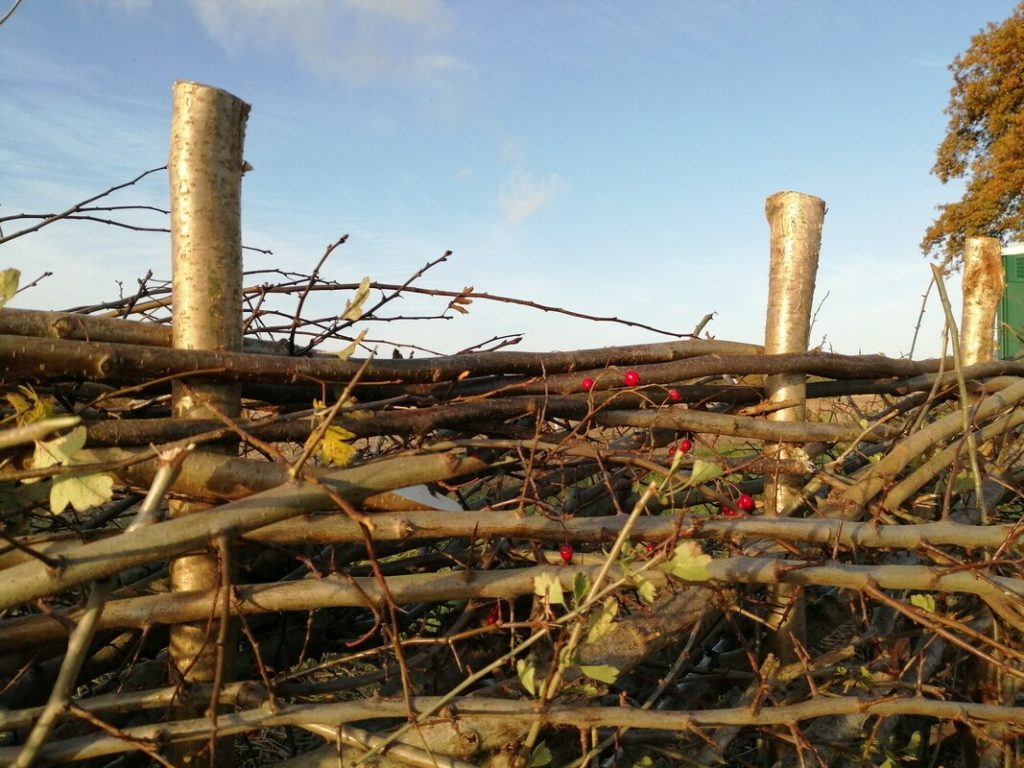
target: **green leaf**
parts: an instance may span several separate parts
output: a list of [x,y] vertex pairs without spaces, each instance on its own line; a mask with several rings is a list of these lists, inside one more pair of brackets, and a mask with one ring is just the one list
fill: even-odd
[[716,463],[697,459],[694,462],[691,472],[686,484],[690,486],[694,486],[702,484],[721,476],[723,469]]
[[534,594],[541,597],[547,604],[557,604],[564,605],[564,595],[562,586],[557,576],[546,572],[539,575],[534,578]]
[[936,604],[935,597],[931,594],[913,594],[910,599],[911,604],[927,612],[936,613]]
[[581,665],[579,668],[583,674],[592,679],[608,684],[613,684],[616,680],[619,674],[619,670],[609,665]]
[[346,302],[346,306],[342,316],[342,320],[357,321],[362,317],[362,307],[368,297],[370,288],[370,280],[369,276],[365,276],[362,280],[355,294],[351,300]]
[[682,580],[698,582],[707,581],[710,577],[710,572],[706,565],[712,560],[710,556],[704,553],[699,544],[693,541],[683,541],[676,546],[671,559],[661,566],[663,570]]
[[609,632],[614,622],[618,609],[618,603],[615,598],[611,597],[605,600],[599,610],[591,613],[589,617],[589,624],[586,642],[591,645]]
[[573,586],[573,600],[575,605],[580,604],[586,597],[590,589],[590,581],[588,576],[584,571],[579,571],[574,575]]
[[10,268],[0,271],[0,307],[3,307],[17,292],[20,279],[20,271],[14,268]]
[[547,747],[545,742],[539,742],[532,751],[527,764],[527,768],[540,768],[549,764],[553,761],[553,756],[549,748]]
[[525,690],[533,696],[537,695],[535,676],[536,674],[536,668],[532,661],[525,659],[519,659],[516,663],[517,672],[519,679]]
[[642,601],[649,604],[653,603],[657,595],[657,588],[652,580],[641,574],[637,574],[634,578],[638,594]]

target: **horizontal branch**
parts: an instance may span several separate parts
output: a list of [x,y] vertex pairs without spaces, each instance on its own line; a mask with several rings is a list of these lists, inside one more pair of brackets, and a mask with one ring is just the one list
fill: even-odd
[[[932,699],[921,696],[889,696],[871,699],[852,696],[817,696],[795,704],[699,710],[656,710],[622,706],[592,706],[576,701],[552,701],[539,711],[535,701],[491,698],[478,696],[460,697],[447,701],[441,697],[415,697],[409,700],[376,698],[363,701],[287,704],[224,714],[217,718],[217,734],[223,736],[265,728],[327,722],[334,726],[385,717],[406,719],[411,705],[413,712],[439,711],[468,728],[478,718],[512,719],[526,726],[535,722],[579,728],[623,728],[682,732],[721,727],[767,727],[790,726],[816,718],[856,715],[866,717],[918,716],[961,723],[1003,723],[1019,731],[1024,725],[1024,708]],[[125,728],[121,736],[96,735],[49,743],[40,750],[40,759],[49,763],[64,763],[133,751],[139,742],[158,749],[165,744],[207,740],[212,726],[210,718],[196,719]],[[0,749],[0,763],[7,764],[15,760],[21,747],[4,747]]]
[[[131,381],[199,373],[218,380],[266,383],[343,383],[352,379],[365,361],[356,359],[343,361],[333,357],[281,358],[225,351],[160,349],[140,345],[0,335],[0,355],[5,361],[4,372],[7,377],[44,378],[82,378],[92,380]],[[536,375],[598,369],[613,365],[644,365],[728,352],[737,359],[759,354],[759,346],[719,341],[688,340],[665,343],[550,353],[496,352],[439,357],[373,361],[360,378],[363,382],[432,383],[483,375]],[[579,391],[579,384],[575,382],[571,391]]]
[[[61,554],[59,569],[52,569],[38,560],[23,563],[5,570],[0,586],[0,611],[88,581],[105,578],[125,568],[158,561],[204,547],[219,536],[236,534],[294,516],[337,507],[326,490],[308,483],[294,482],[200,513],[159,523],[106,540],[83,545]],[[487,463],[452,451],[448,453],[385,459],[351,468],[335,470],[320,477],[320,482],[347,501],[358,501],[372,494],[416,484],[448,479],[484,469]]]
[[[1009,594],[1024,598],[1024,580],[997,576],[982,578],[973,571],[921,565],[857,565],[838,563],[819,564],[763,557],[731,557],[710,560],[705,578],[686,582],[694,584],[787,584],[825,586],[856,590],[871,588],[965,593],[1000,602]],[[493,571],[451,571],[387,577],[388,596],[398,605],[474,599],[513,599],[534,593],[535,580],[540,576],[557,578],[565,591],[572,593],[575,574],[586,571],[593,580],[601,567],[570,567],[540,565]],[[233,616],[344,607],[374,607],[385,598],[377,578],[327,575],[321,578],[284,583],[236,586],[233,590],[231,609]],[[125,628],[203,620],[222,597],[201,590],[114,600],[108,604],[100,620],[99,629]],[[13,648],[64,638],[68,627],[45,616],[14,619],[0,624],[0,647]],[[654,587],[667,587],[666,575],[646,562],[633,564],[634,571],[642,568]],[[68,616],[74,621],[80,611],[72,611]]]
[[[672,540],[684,530],[689,538],[735,541],[763,539],[820,544],[847,549],[901,549],[911,551],[929,547],[954,546],[966,549],[996,549],[1020,546],[1024,530],[1014,525],[972,526],[949,521],[911,525],[890,525],[827,519],[773,518],[766,517],[728,518],[695,514],[678,516],[662,515],[638,518],[634,524],[633,540],[657,543]],[[620,516],[555,519],[539,516],[521,517],[510,511],[488,510],[485,515],[478,511],[456,512],[421,509],[372,514],[374,542],[406,541],[412,543],[457,538],[482,540],[506,537],[520,540],[604,544],[614,540],[624,519]],[[263,544],[289,545],[358,543],[364,540],[359,524],[346,516],[333,514],[298,517],[256,528],[244,534],[243,540]],[[86,534],[65,533],[54,536],[25,536],[18,542],[51,556],[91,541],[118,535],[105,532]],[[17,549],[0,549],[0,569],[28,560],[28,555]]]

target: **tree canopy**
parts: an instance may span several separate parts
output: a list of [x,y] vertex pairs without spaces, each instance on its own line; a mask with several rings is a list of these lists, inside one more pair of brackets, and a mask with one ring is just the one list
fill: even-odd
[[1005,242],[1024,236],[1024,5],[1022,1],[1007,20],[991,24],[973,37],[966,52],[957,56],[949,66],[954,78],[950,101],[945,111],[949,118],[946,136],[938,147],[932,172],[943,182],[966,177],[966,188],[961,201],[939,205],[940,214],[926,231],[920,247],[927,254],[939,252],[949,266],[959,264],[966,238],[981,235],[998,237]]

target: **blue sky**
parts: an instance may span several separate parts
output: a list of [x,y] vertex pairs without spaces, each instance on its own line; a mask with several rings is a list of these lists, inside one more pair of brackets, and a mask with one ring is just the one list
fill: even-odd
[[[763,337],[769,260],[764,198],[782,189],[822,196],[827,206],[811,342],[839,352],[907,354],[931,272],[917,245],[938,204],[960,196],[928,174],[945,128],[951,60],[986,23],[1010,16],[1013,0],[940,0],[590,2],[391,0],[181,0],[26,0],[0,32],[0,215],[56,211],[166,161],[172,81],[195,80],[226,89],[252,104],[247,133],[243,220],[245,244],[273,250],[273,257],[246,252],[246,267],[309,272],[328,243],[347,232],[351,239],[327,264],[323,275],[334,280],[400,282],[449,248],[455,254],[418,284],[457,291],[464,286],[687,333],[708,312],[718,312],[707,330],[720,339],[757,342]],[[148,270],[169,278],[169,238],[72,221],[8,243],[0,249],[0,266],[18,266],[27,282],[46,269],[56,274],[12,302],[14,306],[55,309],[114,298]],[[567,349],[665,340],[649,332],[476,302],[468,316],[447,321],[374,324],[367,338],[414,344],[446,354],[502,334],[524,333],[521,350]],[[914,357],[938,354],[942,318],[933,290]],[[167,205],[165,174],[114,197],[113,203]],[[394,313],[439,312],[444,304],[409,300]],[[324,316],[344,310],[344,296],[313,307]]]

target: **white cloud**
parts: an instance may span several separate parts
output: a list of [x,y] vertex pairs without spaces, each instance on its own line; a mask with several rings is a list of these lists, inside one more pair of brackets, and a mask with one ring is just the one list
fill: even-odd
[[502,186],[499,193],[499,202],[509,223],[516,223],[530,216],[553,201],[564,188],[564,182],[558,174],[549,174],[544,180],[534,181],[528,174],[515,170]]
[[443,49],[451,30],[451,13],[439,0],[311,0],[301,3],[281,0],[190,0],[190,5],[208,33],[233,55],[279,47],[289,50],[306,69],[328,79],[360,84],[383,79],[418,85],[425,84],[440,85],[446,75],[466,68],[462,61]]

